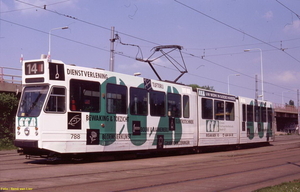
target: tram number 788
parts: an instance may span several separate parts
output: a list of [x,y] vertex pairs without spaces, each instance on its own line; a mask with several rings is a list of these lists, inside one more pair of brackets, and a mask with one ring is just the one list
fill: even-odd
[[71,139],[80,139],[80,134],[71,134]]

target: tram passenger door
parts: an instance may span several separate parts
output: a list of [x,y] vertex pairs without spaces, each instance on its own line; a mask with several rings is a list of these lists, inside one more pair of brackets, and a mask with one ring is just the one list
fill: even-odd
[[255,130],[254,125],[254,106],[250,104],[251,105],[243,104],[242,105],[242,111],[241,116],[242,114],[241,125],[241,130],[242,128],[240,135],[240,143],[247,143],[254,138],[254,134]]
[[268,143],[270,139],[273,140],[273,130],[272,126],[273,120],[273,113],[272,108],[267,108],[267,141]]
[[[58,151],[65,152],[66,149],[65,144],[65,137],[61,133],[65,128],[66,123],[64,122],[67,122],[67,118],[66,111],[67,113],[66,104],[66,88],[61,86],[54,86],[50,88],[50,93],[46,101],[46,105],[45,106],[44,111],[46,114],[41,116],[40,123],[41,121],[43,125],[42,132],[42,148],[47,149],[57,150]],[[55,142],[55,145],[52,144]]]
[[65,87],[53,86],[51,89],[50,94],[47,101],[45,109],[45,112],[50,115],[47,115],[47,119],[44,120],[46,128],[45,126],[46,131],[47,129],[47,128],[52,131],[56,130],[60,130],[61,132],[61,126],[53,126],[54,121],[56,125],[56,123],[65,122],[65,121],[66,118],[64,114],[66,113],[66,89]]
[[147,125],[148,101],[148,92],[146,89],[140,88],[131,87],[130,90],[130,97],[129,95],[130,100],[129,105],[128,116],[129,120],[127,122],[128,131],[131,135],[131,141],[134,146],[133,147],[133,148],[137,148],[143,145],[147,140],[147,133],[146,129]]
[[241,143],[241,137],[245,134],[242,134],[246,132],[246,122],[247,124],[246,119],[246,104],[242,104],[242,120],[241,124],[242,130],[240,134],[240,138],[239,143]]

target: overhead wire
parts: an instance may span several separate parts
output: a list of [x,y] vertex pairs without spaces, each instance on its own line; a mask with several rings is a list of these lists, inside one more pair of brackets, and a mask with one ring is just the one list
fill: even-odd
[[276,0],[278,3],[290,11],[298,17],[299,20],[300,18],[300,16],[295,12],[291,9],[282,3],[280,1]]
[[256,40],[272,47],[278,49],[277,47],[270,44],[258,38],[256,38],[256,37],[245,32],[230,25],[222,21],[208,15],[192,7],[177,0],[173,0],[176,2],[181,5],[194,11],[205,16],[206,17],[207,17],[223,25],[227,26],[227,27],[232,29],[243,34],[252,38]]
[[[299,60],[293,56],[288,53],[284,51],[286,49],[276,47],[269,43],[259,39],[243,31],[225,23],[206,14],[201,12],[200,11],[178,1],[179,0],[173,0],[176,2],[197,12],[209,18],[226,26],[237,31],[254,39],[257,40],[262,43],[270,46],[276,49],[277,50],[283,51],[286,54],[295,60],[300,63],[300,60]],[[49,9],[47,9],[45,5],[43,6],[39,6],[29,3],[19,0],[15,0],[17,1],[24,4],[31,6],[48,11],[59,15],[73,19],[87,24],[101,28],[106,30],[111,31],[111,29],[103,26],[86,21],[80,19],[72,16],[57,12],[58,11],[53,11]],[[146,42],[157,45],[161,45],[158,43],[154,43],[156,42],[151,41],[125,33],[121,32],[117,32],[120,34]],[[253,44],[248,44],[251,45]],[[212,49],[214,48],[209,48]]]
[[[108,52],[110,52],[110,51],[96,46],[85,43],[78,41],[77,41],[67,38],[57,35],[53,34],[51,35],[68,41],[69,41],[83,45],[100,50]],[[6,20],[1,18],[0,20],[5,22],[19,26],[25,28],[36,31],[42,33],[47,34],[49,33],[38,29],[26,26],[21,24]],[[190,73],[189,73],[190,75],[195,76],[206,79],[212,81],[220,83],[226,83],[224,82],[209,78],[194,74]],[[166,66],[165,66],[155,63],[152,64],[160,67],[171,70],[176,71],[178,71],[174,69]],[[137,58],[133,57],[116,52],[115,54],[126,57],[131,59],[135,59]],[[243,87],[246,89],[249,89],[245,87]]]
[[[109,52],[111,51],[94,45],[89,44],[79,41],[71,39],[57,35],[53,34],[51,34],[51,35],[68,41],[76,43],[83,45],[100,50],[107,52]],[[48,32],[47,32],[34,28],[17,23],[0,18],[0,20],[5,22],[19,26],[25,28],[36,31],[41,33],[48,34],[50,33]],[[136,58],[126,55],[125,55],[121,53],[116,52],[115,54],[129,58],[134,59]]]
[[[0,12],[1,13],[8,13],[20,11],[32,9],[36,8],[37,7],[32,7],[31,5],[31,7],[19,9],[12,10]],[[71,0],[63,0],[65,1],[61,1],[54,3],[47,4],[47,6],[50,6],[59,4],[64,3],[69,1]]]
[[[206,52],[201,56],[202,58],[222,56],[231,56],[235,55],[244,54],[244,50],[243,52],[232,52],[228,53],[212,54],[206,54]],[[291,49],[296,49],[300,48],[300,46],[296,46],[294,47],[284,48],[286,49],[293,50]],[[264,52],[268,52],[277,51],[276,49],[266,49],[268,50],[263,50]],[[184,52],[187,54],[190,54],[186,52]]]
[[[109,52],[111,51],[100,47],[89,44],[79,41],[78,41],[64,37],[58,35],[52,34],[50,35],[69,41],[83,45],[100,50],[107,52]],[[25,28],[36,31],[41,33],[48,34],[50,34],[49,33],[38,29],[27,26],[17,23],[0,18],[0,20],[5,22],[19,26]],[[115,54],[121,56],[126,57],[130,59],[136,60],[136,57],[129,56],[119,52],[115,52]],[[154,65],[171,70],[178,71],[172,68],[157,64],[158,63],[153,63],[153,65]]]
[[[80,19],[72,16],[57,12],[58,11],[53,11],[49,9],[45,5],[41,6],[34,5],[20,0],[15,0],[21,3],[23,3],[33,7],[41,9],[72,19],[91,25],[97,27],[110,31],[112,29],[103,26],[86,21]],[[259,41],[264,44],[266,44],[276,49],[277,50],[281,50],[282,52],[282,49],[272,45],[251,35],[233,27],[208,15],[201,12],[191,7],[184,4],[179,1],[175,0],[175,2],[176,2],[191,9],[212,19],[222,24],[239,32],[250,37]],[[161,45],[160,44],[131,35],[125,33],[119,32],[117,33],[122,34],[145,42],[157,45]],[[76,41],[66,38],[61,37],[57,35],[55,35],[55,36],[81,44],[99,49],[105,51],[110,51],[101,48],[77,41]],[[133,57],[124,55],[124,54],[115,52],[117,53],[116,54],[130,58],[134,59]],[[216,63],[205,59],[206,62],[214,63],[216,64]],[[156,64],[154,64],[165,68],[169,68],[164,66],[163,66]],[[225,67],[219,64],[217,64],[218,66],[225,68],[227,67]],[[236,71],[234,69],[227,68],[228,70],[231,70]],[[186,54],[193,56],[195,55],[188,53],[187,53]],[[299,62],[299,60],[298,60],[292,56],[291,57],[293,58]],[[7,20],[0,19],[2,20],[7,22]],[[23,26],[23,27],[30,28],[30,27]],[[253,77],[248,76],[252,79]],[[237,71],[236,72],[243,74]],[[189,73],[192,75],[194,74]],[[203,57],[200,58],[203,59]]]
[[[236,73],[240,73],[238,74],[248,77],[252,79],[256,79],[255,78],[251,76],[244,73],[242,73],[236,70],[231,70],[233,69],[224,66],[215,62],[205,59],[202,60],[206,60],[205,61],[218,66],[221,67],[225,68],[226,69],[230,70]],[[284,89],[290,90],[292,89],[288,89],[287,87],[280,86],[276,84],[268,82],[269,81],[263,81],[263,83],[271,85],[277,87]]]
[[188,5],[183,3],[178,0],[173,0],[176,2],[181,5],[194,11],[219,23],[240,33],[242,33],[242,34],[252,38],[267,45],[276,49],[282,51],[287,55],[299,63],[300,63],[300,60],[299,60],[295,57],[288,53],[283,50],[285,49],[279,48],[271,44],[256,37],[245,32],[230,25],[220,20],[206,14]]
[[[265,43],[251,43],[253,44],[248,44],[232,45],[216,47],[200,48],[186,48],[184,49],[191,50],[215,50],[224,49],[240,47],[245,47],[256,46],[264,44]],[[291,41],[300,40],[300,38],[294,38],[292,39],[280,40],[269,42],[270,44],[273,43],[281,43],[281,50],[283,49],[282,47],[282,43],[285,42]],[[274,50],[279,50],[277,49],[276,49]]]
[[[283,51],[284,53],[299,63],[300,63],[300,60],[299,60],[295,57],[285,51],[285,49],[281,48],[283,47],[279,48],[267,42],[255,37],[255,36],[249,34],[228,24],[222,21],[208,15],[188,5],[183,3],[178,0],[174,0],[174,1],[183,6],[190,9],[211,19],[225,26],[234,30],[250,37],[260,42],[276,49],[277,50]],[[278,87],[280,87],[280,86],[273,84],[274,85]],[[201,58],[204,59],[203,55]],[[217,64],[220,66],[222,66],[222,65]],[[225,69],[226,67],[223,66]],[[231,70],[234,71],[236,70]],[[282,86],[281,88],[283,88]]]
[[[103,51],[110,52],[110,51],[96,46],[85,43],[71,39],[63,37],[58,35],[53,34],[51,35],[68,41],[70,41],[76,43]],[[49,33],[38,29],[37,29],[20,24],[10,21],[0,18],[0,20],[12,24],[25,28],[36,31],[42,33],[47,34]],[[205,79],[215,82],[226,84],[225,82],[209,78],[188,72],[188,74],[194,76]],[[215,62],[206,59],[202,59],[209,63],[214,64],[218,66],[233,71],[231,70],[233,69],[224,66]],[[135,60],[137,58],[127,55],[117,52],[115,52],[115,54]],[[169,70],[178,71],[173,68],[168,67],[155,63],[152,64],[161,67]],[[248,87],[239,86],[234,84],[231,85],[237,87],[238,87],[249,90],[249,89]],[[233,70],[234,71],[248,77],[252,78],[254,78],[250,76],[239,72],[240,71]],[[199,56],[194,56],[195,57],[202,58]],[[251,89],[251,87],[250,90],[254,90],[255,89]]]
[[115,34],[114,42],[115,40],[119,40],[119,41],[121,45],[130,46],[137,47],[138,51],[136,55],[136,59],[138,59],[138,56],[140,53],[141,57],[140,59],[143,59],[143,54],[141,49],[140,46],[133,44],[126,43],[122,42],[121,37],[117,34]]
[[[39,6],[29,3],[19,0],[15,0],[21,3],[23,3],[37,8],[42,9],[49,12],[57,14],[61,16],[67,17],[68,18],[73,19],[80,22],[91,25],[92,26],[98,27],[106,30],[111,31],[111,29],[107,27],[102,26],[88,21],[83,20],[73,16],[65,14],[45,8],[45,6]],[[117,32],[120,34],[125,35],[129,37],[133,38],[146,42],[157,45],[161,45],[159,44],[154,42],[141,38],[125,33],[121,32]]]
[[[231,71],[235,73],[237,73],[243,76],[247,77],[251,79],[255,79],[255,78],[249,75],[236,70],[230,68],[225,66],[213,61],[203,58],[199,56],[195,56],[194,54],[194,57],[196,57],[200,58],[209,63],[212,64],[216,65],[220,67]],[[265,81],[262,81],[266,84],[267,84],[277,87],[288,90],[292,90],[290,87],[290,89],[286,87],[280,86],[276,84]],[[272,93],[267,91],[266,91],[264,90],[265,93]],[[241,87],[243,86],[238,86]],[[236,84],[235,86],[237,86]],[[243,88],[245,88],[244,86]],[[247,87],[246,89],[248,89]],[[274,94],[273,92],[272,94]]]

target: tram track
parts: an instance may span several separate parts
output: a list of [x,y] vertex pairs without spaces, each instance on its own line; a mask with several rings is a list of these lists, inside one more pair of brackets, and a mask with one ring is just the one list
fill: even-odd
[[[225,177],[237,174],[239,174],[242,172],[233,172],[231,173],[225,174],[212,176],[208,177],[202,177],[185,180],[183,180],[172,182],[155,185],[148,186],[137,188],[133,188],[124,190],[116,191],[114,192],[127,191],[134,191],[142,189],[150,189],[155,187],[172,185],[177,184],[185,184],[189,182],[202,180],[215,179],[219,177]],[[298,173],[291,173],[293,174],[288,174],[280,177],[272,178],[268,179],[271,180],[276,179],[288,176],[299,175]],[[224,191],[231,190],[243,187],[243,186],[240,186],[238,187],[231,188],[227,189],[221,191]],[[274,166],[266,168],[265,169],[273,168],[276,167],[281,166],[285,166],[285,164],[282,165]],[[247,170],[249,171],[245,171],[242,173],[246,173],[255,171],[257,170],[250,170],[252,171]],[[251,184],[243,185],[245,186],[249,185],[253,185],[255,183],[249,183]],[[257,169],[260,170],[264,170],[262,169]]]
[[[12,165],[12,163],[17,165],[20,162],[27,164],[31,164],[34,165],[34,168],[41,168],[46,166],[55,165],[67,165],[78,164],[93,163],[97,163],[97,161],[84,161],[82,162],[78,161],[74,162],[74,161],[69,162],[63,161],[59,161],[55,162],[51,161],[47,161],[46,159],[42,159],[38,157],[31,158],[29,159],[24,159],[27,160],[31,160],[29,161],[24,162],[24,160],[20,159],[17,154],[14,154],[9,156],[16,157],[14,158],[9,159],[5,160],[1,160],[0,165],[0,167],[3,167],[6,165]],[[260,154],[259,156],[255,156],[255,158],[260,158],[264,160],[269,160],[271,159],[266,159],[269,153],[274,153],[274,151],[264,151],[260,153],[254,152],[249,152],[247,148],[242,150],[246,153],[241,152],[241,150],[234,150],[229,152],[230,154],[223,155],[223,154],[217,156],[219,156],[225,158],[229,158],[234,157],[236,161],[240,159],[252,157],[255,153],[255,155]],[[14,166],[14,169],[9,168],[7,169],[2,169],[0,168],[0,170],[4,170],[25,169],[32,169],[32,167],[15,168]],[[286,149],[281,149],[283,150],[275,150],[275,154],[280,152],[281,156],[284,152],[285,154]],[[289,149],[297,151],[299,147],[293,147]],[[190,163],[191,166],[194,166],[200,163],[198,162],[194,162],[196,163]],[[113,162],[111,161],[98,161],[98,163],[107,162]],[[201,161],[202,164],[206,164],[208,162],[204,161]],[[198,154],[203,156],[204,155],[209,153],[201,153],[203,154]],[[218,161],[220,162],[224,162],[224,159],[220,160]],[[116,162],[120,160],[115,160]],[[286,158],[288,157],[284,157],[282,158]],[[137,159],[133,159],[131,160],[135,160]],[[189,154],[192,155],[194,154]]]
[[[10,156],[10,158],[5,157],[5,159],[3,155],[1,158],[0,165],[0,171],[15,170],[29,169],[29,167],[24,167],[24,164],[31,164],[29,163],[24,162],[24,159],[20,159],[22,156],[15,154],[14,156]],[[45,164],[41,164],[40,166],[42,167],[46,165]],[[38,164],[34,165],[37,167],[39,166]]]
[[[117,192],[123,192],[127,191],[127,192],[131,191],[135,191],[140,190],[149,189],[162,186],[165,186],[177,184],[185,184],[189,182],[202,180],[215,179],[218,177],[223,177],[233,175],[231,174],[227,174],[225,175],[219,175],[211,177],[201,178],[197,178],[186,180],[172,182],[155,185],[147,186],[138,188],[134,188],[117,191],[119,190],[114,191]],[[255,183],[251,183],[244,185],[236,187],[224,189],[222,189],[222,191],[226,191],[237,190],[240,188],[251,185],[261,183],[259,182],[253,182]],[[293,174],[289,174],[278,177],[271,178],[269,179],[270,181],[272,180],[281,178],[289,176],[299,175],[300,174],[291,173]],[[234,172],[233,174],[235,174]]]
[[[276,165],[261,167],[254,169],[247,169],[243,171],[235,171],[227,173],[207,176],[194,177],[189,179],[178,180],[170,182],[168,182],[157,184],[152,184],[148,186],[146,186],[119,190],[122,191],[134,191],[144,189],[150,189],[155,187],[166,186],[176,184],[183,184],[194,181],[203,181],[211,179],[215,179],[225,177],[229,177],[238,174],[248,174],[252,172],[263,171],[274,169],[281,167],[289,166],[291,165],[299,167],[300,165],[300,160],[296,162],[289,162],[281,163]],[[114,179],[114,182],[125,182],[124,180],[134,180],[141,179],[141,177],[154,177],[154,178],[158,176],[162,177],[163,175],[162,173],[158,173],[156,174],[151,174],[143,176],[130,177],[126,177],[126,179],[122,177],[118,179]],[[189,172],[193,171],[196,172],[200,170],[204,171],[202,167],[198,169],[184,169],[184,171],[179,171],[167,172],[166,175],[179,175],[183,173],[181,172]],[[107,183],[111,181],[111,179],[106,179],[108,180],[95,181],[91,182],[77,183],[76,185],[80,186],[81,185],[89,185],[94,184],[96,183],[101,185],[101,183]],[[297,172],[281,176],[282,177],[284,177],[299,174],[299,171],[295,171]],[[72,185],[68,185],[56,186],[57,187],[68,187],[73,186],[74,188],[74,184],[70,184]],[[100,173],[95,173],[86,175],[84,176],[90,176],[97,175]],[[156,172],[152,169],[155,167],[151,167],[151,173]],[[48,188],[40,188],[40,190],[45,190]],[[126,170],[127,172],[130,171],[138,171],[136,170]],[[275,177],[270,179],[271,180],[277,178],[281,178],[279,177]],[[144,169],[142,170],[146,171],[149,169]],[[212,167],[209,167],[205,169],[209,169]],[[258,162],[251,162],[254,163],[260,163]],[[178,166],[177,169],[179,169]],[[182,169],[182,167],[179,168]],[[138,170],[141,171],[141,169]],[[59,179],[61,179],[60,176]],[[219,167],[214,167],[217,168]],[[47,178],[50,179],[52,178]],[[246,184],[249,185],[251,184]]]
[[[168,167],[164,167],[164,165],[152,165],[149,167],[143,167],[132,169],[133,168],[114,170],[90,172],[81,174],[76,173],[72,174],[55,175],[51,177],[48,176],[44,177],[37,177],[22,179],[18,179],[2,181],[1,180],[0,185],[13,185],[16,183],[24,183],[31,184],[35,186],[38,180],[39,184],[52,182],[54,180],[65,180],[64,185],[54,186],[60,188],[65,187],[85,185],[90,184],[90,185],[102,183],[109,183],[112,178],[105,179],[103,178],[99,178],[99,175],[120,175],[120,177],[112,179],[116,182],[127,180],[135,180],[150,177],[157,177],[162,175],[162,172],[167,172],[164,174],[179,175],[183,174],[186,172],[196,172],[205,171],[211,169],[218,169],[225,165],[230,166],[238,166],[247,163],[250,159],[252,164],[259,164],[274,159],[274,155],[276,156],[276,160],[279,161],[295,157],[294,153],[298,150],[296,149],[291,149],[287,152],[286,150],[278,151],[281,157],[275,154],[277,152],[264,153],[260,153],[260,156],[243,155],[231,156],[229,151],[227,156],[222,153],[212,157],[215,158],[218,156],[219,160],[212,161],[209,159],[205,160],[206,157],[200,161],[196,158],[187,164],[180,160],[179,163],[173,164]],[[271,166],[259,167],[255,170],[250,168],[243,171],[232,172],[204,177],[199,177],[176,181],[176,183],[181,183],[222,177],[239,173],[248,173],[246,172],[265,170],[283,166],[287,166],[295,164],[299,166],[299,161],[296,161],[288,163],[290,162],[281,163]],[[30,167],[19,170],[29,169],[28,170],[32,169],[36,172],[40,171],[44,171],[49,168],[70,166],[68,167],[73,167],[73,164],[56,164],[52,166],[49,164],[37,164],[43,166],[31,167],[31,163],[25,163]],[[88,178],[92,178],[93,181],[89,182],[85,182],[79,181],[81,177]],[[89,165],[94,165],[96,166],[102,164],[103,162],[94,162]],[[137,160],[130,160],[128,161],[120,161],[122,162],[129,163]],[[128,177],[128,173],[138,176]],[[39,187],[39,189],[47,190],[47,187]],[[198,154],[204,156],[208,156],[212,154]],[[104,162],[105,163],[113,164],[117,162]],[[80,163],[75,165],[76,166],[85,165]],[[158,187],[164,185],[153,185]],[[152,183],[149,187],[153,186]],[[160,158],[164,160],[164,157]],[[45,170],[41,169],[45,167]],[[167,160],[169,157],[166,157]],[[170,182],[171,185],[173,182]]]
[[[13,160],[17,160],[16,162],[12,162],[12,159],[2,160],[1,159],[0,165],[0,169],[1,171],[14,170],[16,169],[21,170],[32,169],[32,167],[22,167],[18,168],[14,167],[13,169],[9,168],[4,168],[8,165],[17,165],[22,166],[22,164],[18,164],[18,162],[22,162],[25,164],[29,164],[35,166],[34,168],[43,168],[46,166],[57,165],[55,166],[71,165],[78,164],[78,165],[86,163],[101,163],[118,161],[120,160],[104,161],[98,161],[100,162],[94,161],[72,162],[60,161],[56,162],[48,161],[45,159],[36,158],[26,159],[27,160],[31,160],[26,162],[25,162],[15,155],[13,155]],[[240,153],[240,150],[235,150],[230,152],[232,152],[232,154],[224,155],[217,155],[223,158],[230,158],[234,157],[236,161],[240,159],[251,157],[253,154],[257,154],[257,152],[252,152]],[[256,158],[261,158],[265,160],[266,156],[268,156],[269,153],[273,153],[275,151],[269,151],[261,153],[260,152],[260,156]],[[207,161],[203,161],[199,162],[189,163],[190,166],[195,166],[201,164],[207,164]],[[277,149],[276,152],[280,152],[280,154],[284,154],[285,150],[285,149],[278,151]],[[224,162],[224,159],[220,160],[214,162]],[[198,155],[204,155],[208,153],[204,153],[202,154],[197,154]],[[295,150],[299,149],[295,146]],[[191,155],[195,155],[195,154],[191,154]],[[135,160],[137,159],[133,159],[131,160]],[[179,165],[175,165],[173,166],[177,166]]]

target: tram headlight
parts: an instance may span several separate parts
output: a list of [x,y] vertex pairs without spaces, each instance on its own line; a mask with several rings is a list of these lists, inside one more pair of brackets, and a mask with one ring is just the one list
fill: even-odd
[[101,126],[103,129],[105,126],[105,124],[102,123]]
[[27,126],[24,130],[25,135],[28,136],[30,133],[30,131],[28,127]]

